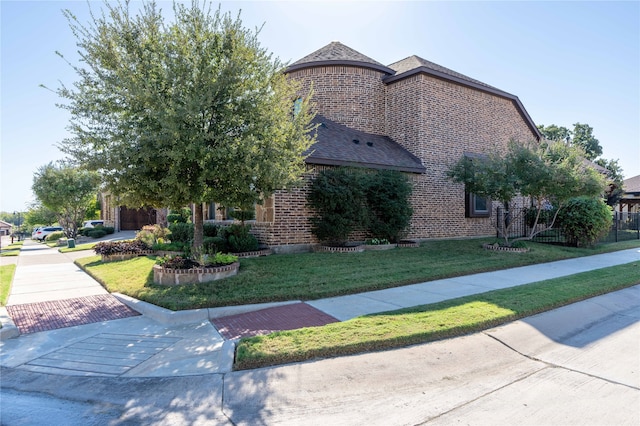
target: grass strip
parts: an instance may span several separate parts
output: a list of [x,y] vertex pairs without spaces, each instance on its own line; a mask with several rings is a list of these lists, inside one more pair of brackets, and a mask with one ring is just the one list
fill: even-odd
[[396,311],[359,317],[348,321],[330,324],[325,326],[278,332],[269,335],[242,339],[237,346],[235,370],[249,369],[326,357],[340,356],[394,348],[448,338],[479,331],[535,314],[599,295],[629,287],[640,283],[640,261],[629,264],[601,269],[560,278],[504,289]]
[[96,256],[80,259],[75,262],[100,282],[111,292],[118,292],[172,310],[179,310],[260,303],[293,300],[311,300],[388,288],[452,277],[597,254],[640,246],[640,240],[601,245],[593,249],[564,247],[534,243],[529,243],[530,251],[523,254],[488,251],[482,248],[483,243],[493,239],[429,241],[418,248],[399,248],[387,251],[367,251],[363,253],[338,254],[332,253],[309,253],[278,255],[240,260],[240,270],[237,276],[213,282],[182,286],[165,287],[154,285],[152,270],[155,258],[137,258],[132,260],[104,263]]
[[16,268],[16,264],[9,264],[0,266],[0,306],[5,306],[10,293],[11,286]]
[[58,251],[62,253],[66,253],[93,249],[95,247],[94,246],[98,243],[94,242],[93,243],[89,243],[79,244],[74,247],[76,248],[61,247]]
[[18,256],[21,248],[24,242],[22,241],[20,242],[15,242],[0,250],[0,256],[4,257],[9,256]]

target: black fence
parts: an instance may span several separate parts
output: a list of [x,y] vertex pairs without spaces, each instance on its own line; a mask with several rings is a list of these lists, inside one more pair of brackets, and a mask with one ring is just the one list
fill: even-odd
[[[502,208],[497,209],[496,225],[498,230],[503,230],[497,232],[497,237],[501,237],[506,231],[510,238],[515,238],[524,237],[530,235],[532,226],[535,219],[536,210],[530,209],[520,209],[509,212]],[[640,239],[640,213],[618,212],[613,212],[613,223],[609,233],[604,237],[597,242],[604,243]],[[561,227],[556,226],[548,227],[552,224],[553,218],[552,213],[543,211],[540,216],[538,221],[537,230],[544,230],[533,237],[533,241],[545,243],[572,245],[567,240],[564,235]]]

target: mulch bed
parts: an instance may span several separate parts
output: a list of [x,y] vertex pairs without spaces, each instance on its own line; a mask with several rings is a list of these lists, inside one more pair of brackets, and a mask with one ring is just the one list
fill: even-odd
[[277,331],[290,330],[308,327],[325,325],[331,323],[338,322],[337,319],[305,303],[295,303],[282,306],[264,309],[247,313],[233,315],[210,320],[224,338],[228,340],[259,335],[265,335]]
[[25,334],[99,322],[141,315],[134,310],[123,304],[110,294],[54,301],[5,306],[14,323],[21,333]]

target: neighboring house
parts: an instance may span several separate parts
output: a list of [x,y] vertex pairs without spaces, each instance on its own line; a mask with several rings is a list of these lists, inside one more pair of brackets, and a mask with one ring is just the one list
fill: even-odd
[[162,223],[163,217],[166,222],[166,209],[160,209],[146,208],[134,209],[119,205],[116,198],[108,193],[101,193],[101,219],[106,221],[109,225],[114,227],[116,231],[135,230],[139,230],[144,226],[150,224]]
[[640,175],[623,180],[623,189],[624,191],[618,205],[618,211],[623,212],[636,213],[640,212]]
[[13,225],[10,223],[0,220],[0,235],[10,235]]
[[420,239],[483,236],[495,233],[491,218],[495,204],[485,211],[474,211],[474,197],[465,194],[464,186],[450,182],[445,175],[449,166],[464,155],[480,155],[496,148],[505,147],[511,138],[524,142],[540,140],[541,135],[519,99],[513,95],[413,55],[388,67],[338,42],[333,42],[290,65],[287,70],[288,76],[301,82],[304,94],[313,86],[313,99],[318,115],[317,141],[306,159],[305,185],[288,191],[279,191],[256,208],[256,220],[252,229],[261,242],[278,251],[305,249],[316,242],[308,219],[312,213],[306,206],[308,183],[323,168],[344,165],[397,170],[407,173],[415,186],[411,200],[414,212],[407,238]]

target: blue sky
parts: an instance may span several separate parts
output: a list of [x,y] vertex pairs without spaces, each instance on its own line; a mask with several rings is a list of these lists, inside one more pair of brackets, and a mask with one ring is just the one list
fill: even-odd
[[[285,62],[293,62],[333,41],[338,41],[386,65],[415,54],[421,57],[518,96],[536,124],[555,124],[571,128],[577,122],[590,124],[604,151],[603,157],[618,159],[626,177],[640,175],[640,1],[614,2],[547,1],[525,2],[381,1],[337,2],[232,1],[222,3],[223,10],[240,14],[244,27],[264,26],[259,36],[261,45]],[[68,8],[84,22],[88,20],[88,6],[86,1],[10,1],[0,0],[1,54],[1,82],[0,211],[25,210],[32,199],[31,186],[34,173],[38,167],[63,157],[55,145],[67,136],[68,114],[55,106],[59,100],[55,94],[38,86],[58,87],[60,81],[70,86],[77,78],[70,67],[54,53],[59,50],[72,64],[77,58],[75,40],[60,10]],[[164,9],[171,10],[171,2],[158,1]],[[99,10],[102,2],[90,1],[93,10]]]

